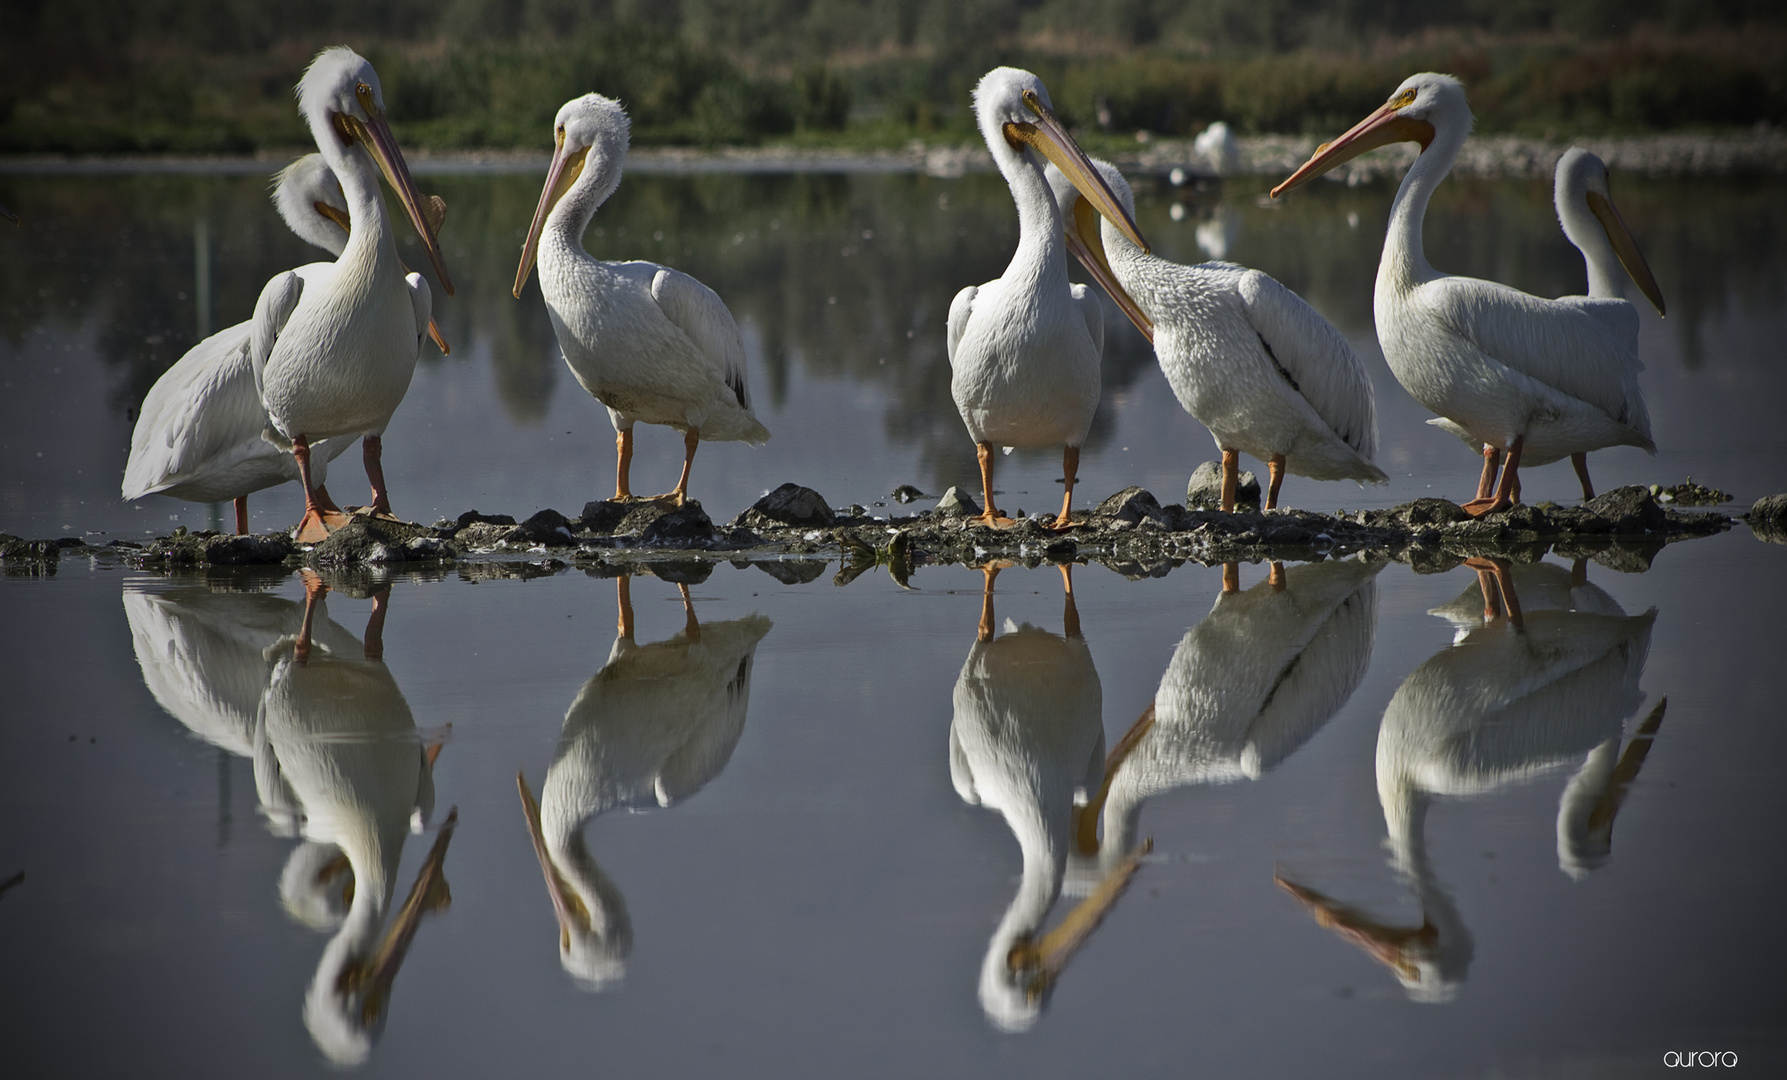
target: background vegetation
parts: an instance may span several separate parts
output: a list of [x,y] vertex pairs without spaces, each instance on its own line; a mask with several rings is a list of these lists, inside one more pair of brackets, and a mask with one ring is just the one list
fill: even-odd
[[560,103],[592,88],[622,98],[633,115],[636,143],[713,145],[779,141],[869,146],[972,138],[967,90],[996,63],[1022,64],[1041,74],[1068,120],[1085,131],[1185,135],[1221,118],[1245,132],[1333,131],[1376,105],[1408,72],[1439,68],[1466,79],[1482,131],[1598,133],[1787,123],[1787,4],[1774,0],[1470,0],[1447,4],[1400,0],[636,0],[0,0],[0,152],[246,152],[305,144],[289,89],[319,46],[347,41],[378,66],[395,127],[407,147],[539,147]]

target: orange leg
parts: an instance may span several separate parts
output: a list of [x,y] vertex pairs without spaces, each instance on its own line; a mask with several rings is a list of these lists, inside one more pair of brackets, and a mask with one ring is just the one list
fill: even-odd
[[1476,500],[1488,500],[1493,492],[1499,469],[1501,457],[1501,449],[1485,442],[1483,449],[1484,465],[1476,495]]
[[382,643],[382,632],[386,617],[390,592],[389,585],[379,589],[373,596],[373,609],[366,628],[363,651],[366,660],[381,660],[383,648]]
[[699,429],[692,427],[685,432],[685,459],[678,482],[671,492],[655,497],[651,502],[665,501],[674,506],[682,506],[686,501],[686,496],[693,460],[699,443]]
[[1471,516],[1476,517],[1505,509],[1513,504],[1518,487],[1518,468],[1524,439],[1524,435],[1516,437],[1507,452],[1506,460],[1502,468],[1500,480],[1492,498],[1478,498],[1464,505],[1463,509]]
[[1269,575],[1268,582],[1272,591],[1280,592],[1285,589],[1287,581],[1286,573],[1282,563],[1274,561],[1269,564]]
[[617,636],[631,641],[634,636],[634,613],[630,598],[630,576],[623,574],[616,579],[618,616],[617,621]]
[[373,498],[370,509],[374,516],[394,519],[389,500],[384,475],[382,471],[382,438],[377,435],[368,435],[363,438],[363,459]]
[[237,497],[234,501],[236,520],[236,535],[249,535],[247,497],[243,495]]
[[328,590],[327,586],[315,572],[306,569],[302,572],[305,589],[305,609],[299,634],[293,648],[293,658],[299,664],[307,663],[311,648],[312,631],[315,607]]
[[1234,509],[1238,485],[1238,451],[1224,448],[1222,452],[1222,484],[1220,509],[1226,513],[1232,513]]
[[976,520],[984,524],[1000,527],[1016,524],[1012,520],[1003,516],[996,507],[993,496],[992,479],[994,460],[994,449],[990,442],[978,442],[977,447],[977,457],[982,480],[983,492],[983,511]]
[[1571,462],[1581,484],[1584,501],[1595,498],[1592,482],[1589,475],[1586,452],[1579,452],[1571,455]]
[[1276,508],[1278,496],[1284,475],[1285,467],[1285,455],[1276,452],[1268,461],[1269,483],[1264,509],[1271,510]]
[[1071,514],[1071,502],[1077,474],[1080,452],[1078,447],[1066,446],[1063,453],[1065,490],[1062,509],[1053,527],[1058,532],[1072,527]]
[[630,466],[633,454],[633,433],[631,428],[617,430],[616,441],[617,454],[616,477],[616,487],[613,501],[626,502],[634,499],[629,486]]
[[984,580],[982,609],[977,630],[977,640],[984,642],[992,641],[994,635],[995,619],[993,600],[994,583],[1001,566],[996,563],[990,563],[983,567]]
[[319,501],[317,491],[311,485],[310,450],[306,437],[299,435],[293,439],[292,452],[299,468],[301,482],[305,492],[306,512],[294,531],[294,538],[301,543],[316,543],[326,539],[330,533],[348,523],[349,518],[338,509]]
[[690,643],[699,642],[701,635],[701,630],[692,604],[692,600],[687,585],[678,583],[685,611],[685,637]]
[[[1485,598],[1485,620],[1492,620],[1504,613],[1516,630],[1524,628],[1523,616],[1513,582],[1510,563],[1504,559],[1473,558],[1465,560],[1464,564],[1478,572],[1480,588]],[[1499,598],[1499,608],[1492,598]]]
[[1238,563],[1234,562],[1227,562],[1223,564],[1222,579],[1222,593],[1237,593],[1240,589],[1240,579]]
[[1064,584],[1064,636],[1069,639],[1078,639],[1082,637],[1080,622],[1074,597],[1070,564],[1062,563],[1060,569]]

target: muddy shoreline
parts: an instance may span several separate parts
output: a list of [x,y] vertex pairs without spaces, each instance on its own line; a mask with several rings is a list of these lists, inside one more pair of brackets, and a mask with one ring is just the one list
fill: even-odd
[[1724,532],[1744,520],[1761,540],[1787,541],[1787,497],[1769,496],[1742,516],[1719,509],[1679,509],[1676,489],[1616,488],[1578,506],[1521,505],[1475,520],[1445,499],[1426,498],[1388,509],[1321,513],[1289,508],[1266,513],[1247,505],[1230,514],[1201,506],[1161,505],[1148,491],[1131,486],[1076,514],[1071,530],[1053,531],[1038,516],[996,529],[971,519],[978,507],[952,489],[939,501],[913,499],[911,512],[876,516],[860,505],[833,507],[814,490],[789,482],[725,524],[713,522],[697,501],[675,509],[652,503],[589,502],[574,517],[548,508],[524,520],[473,511],[431,525],[362,517],[317,545],[299,545],[282,533],[239,536],[182,530],[145,542],[118,540],[96,547],[78,538],[30,540],[0,535],[0,567],[8,574],[53,574],[62,557],[82,557],[155,573],[257,566],[281,575],[299,567],[374,573],[454,570],[467,579],[541,576],[577,567],[601,577],[640,572],[683,581],[703,580],[720,561],[758,568],[788,584],[811,582],[838,563],[833,581],[841,586],[878,567],[909,588],[923,567],[945,565],[1098,563],[1128,578],[1157,577],[1188,563],[1209,566],[1230,562],[1313,561],[1352,556],[1406,562],[1418,572],[1447,571],[1470,557],[1533,563],[1548,553],[1628,572],[1645,570],[1666,544]]

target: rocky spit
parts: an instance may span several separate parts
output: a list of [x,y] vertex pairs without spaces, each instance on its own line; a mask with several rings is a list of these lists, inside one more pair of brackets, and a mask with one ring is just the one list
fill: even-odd
[[[1730,501],[1723,493],[1690,482],[1669,488],[1622,486],[1577,506],[1521,505],[1474,520],[1450,500],[1426,498],[1388,509],[1319,513],[1299,509],[1257,510],[1258,484],[1242,487],[1243,504],[1232,514],[1215,509],[1214,470],[1206,465],[1194,477],[1185,504],[1161,505],[1149,491],[1131,486],[1074,515],[1071,529],[1054,531],[1040,514],[997,529],[974,520],[980,508],[954,487],[923,509],[879,517],[860,505],[837,507],[811,488],[785,483],[730,521],[717,525],[694,500],[677,509],[651,502],[591,501],[575,517],[547,508],[523,520],[474,510],[427,525],[361,516],[320,544],[302,545],[279,533],[245,536],[183,530],[143,543],[118,539],[98,548],[79,538],[28,540],[0,534],[0,567],[6,574],[53,574],[61,558],[82,556],[151,571],[260,566],[282,573],[303,565],[320,570],[456,572],[467,578],[542,576],[577,567],[599,576],[646,572],[684,582],[704,579],[721,560],[760,569],[789,584],[811,582],[838,563],[833,581],[841,586],[881,566],[904,588],[927,565],[1098,563],[1129,578],[1161,576],[1186,563],[1310,561],[1355,555],[1409,563],[1419,572],[1443,572],[1474,556],[1531,563],[1549,552],[1568,559],[1590,559],[1619,571],[1643,571],[1668,543],[1723,532],[1742,519],[1760,539],[1787,544],[1787,494],[1762,499],[1742,518],[1717,510],[1679,508]],[[901,508],[934,498],[903,486],[890,497]]]

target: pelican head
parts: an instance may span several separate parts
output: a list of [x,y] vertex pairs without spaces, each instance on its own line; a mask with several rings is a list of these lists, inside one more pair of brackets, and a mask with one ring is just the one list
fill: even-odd
[[1451,140],[1461,140],[1468,134],[1473,121],[1462,83],[1451,75],[1424,72],[1407,78],[1384,104],[1332,142],[1319,146],[1313,156],[1285,181],[1270,191],[1274,198],[1370,150],[1396,142],[1417,142],[1424,153],[1442,131]]
[[346,244],[351,225],[347,200],[335,175],[320,153],[311,153],[297,159],[275,176],[273,198],[277,210],[289,228],[302,239],[339,257]]
[[1594,230],[1579,212],[1585,207],[1600,227],[1620,264],[1661,316],[1666,312],[1659,286],[1610,195],[1607,166],[1597,155],[1580,148],[1570,148],[1559,160],[1555,175],[1555,203],[1564,232],[1590,263],[1591,274],[1595,272],[1594,259],[1590,253],[1599,247]]
[[357,147],[369,154],[397,194],[423,243],[443,288],[450,295],[454,292],[436,236],[421,209],[422,200],[389,127],[377,75],[370,63],[346,46],[335,46],[319,52],[296,87],[300,107],[324,156],[337,155],[328,163],[340,176],[341,166],[361,161],[352,151]]
[[[517,783],[527,825],[560,929],[560,956],[561,964],[583,990],[598,992],[619,985],[624,977],[633,939],[630,918],[620,892],[600,871],[584,844],[578,822],[572,822],[569,832],[557,828],[557,843],[547,840],[540,809],[522,774],[518,773]],[[545,793],[550,803],[553,794],[550,776]]]
[[[555,147],[546,182],[524,246],[512,293],[518,299],[537,257],[539,237],[550,214],[588,169],[595,180],[590,198],[577,200],[580,211],[591,215],[611,194],[620,181],[621,167],[629,148],[630,122],[620,102],[594,92],[567,102],[557,113],[554,129]],[[596,164],[588,168],[592,155]]]
[[1047,163],[1052,163],[1092,206],[1146,253],[1149,249],[1132,217],[1057,118],[1041,80],[1028,71],[1002,66],[984,76],[973,92],[977,120],[983,136],[1001,170],[1010,178],[1012,169],[1028,167],[1040,174]]
[[[1099,213],[1065,174],[1051,162],[1044,173],[1062,214],[1064,238],[1068,249],[1079,261],[1149,341],[1153,341],[1153,325],[1151,320],[1122,286],[1111,269],[1103,242]],[[1116,198],[1123,211],[1133,220],[1135,203],[1132,190],[1115,166],[1101,159],[1087,159]]]

